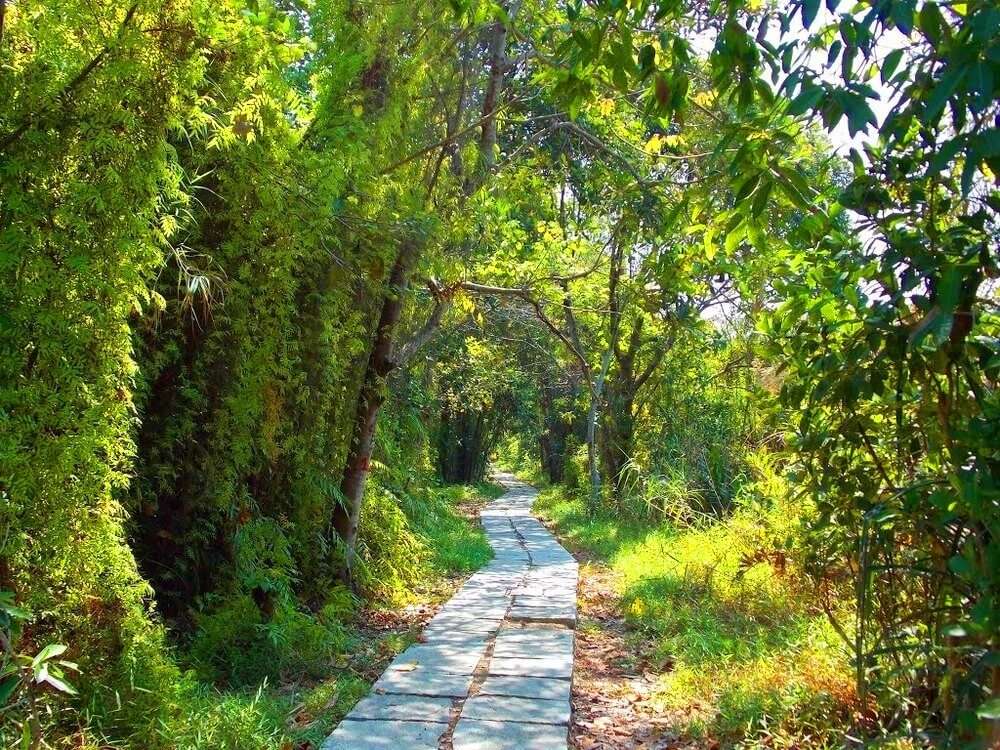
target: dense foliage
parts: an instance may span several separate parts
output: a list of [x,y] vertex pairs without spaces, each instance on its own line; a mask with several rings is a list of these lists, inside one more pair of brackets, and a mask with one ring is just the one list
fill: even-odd
[[[733,547],[718,568],[742,579],[755,564],[795,573],[779,586],[717,580],[723,601],[764,591],[763,609],[794,596],[793,621],[841,640],[821,653],[852,673],[851,689],[829,668],[842,700],[818,718],[829,741],[980,747],[998,739],[1000,454],[998,273],[1000,12],[992,1],[880,0],[859,5],[635,0],[381,3],[352,0],[111,2],[0,0],[0,743],[5,745],[276,748],[315,740],[365,685],[355,673],[322,682],[359,645],[352,625],[359,603],[402,603],[439,576],[474,569],[490,554],[457,509],[468,497],[440,482],[479,482],[502,440],[506,460],[536,463],[569,492],[563,514],[598,532],[609,513],[669,537],[683,558],[697,544]],[[319,681],[302,705],[327,718],[297,725],[272,687],[291,678]],[[686,654],[680,613],[662,647]],[[641,606],[660,613],[667,596],[651,587]],[[852,140],[842,159],[827,135],[843,141],[843,120]]]

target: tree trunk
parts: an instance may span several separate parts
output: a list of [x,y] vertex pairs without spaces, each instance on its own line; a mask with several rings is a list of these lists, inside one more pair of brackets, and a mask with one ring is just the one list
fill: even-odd
[[601,503],[601,481],[596,444],[596,434],[598,418],[598,406],[599,396],[592,393],[589,407],[586,438],[590,480],[590,495],[589,510],[592,515],[599,510]]
[[620,413],[612,414],[609,420],[607,460],[607,472],[611,478],[616,502],[620,503],[624,498],[628,489],[630,468],[634,436],[634,419],[631,410],[631,404],[626,403]]
[[602,483],[597,446],[597,432],[599,417],[599,407],[602,400],[607,376],[610,366],[612,354],[612,350],[610,346],[602,357],[601,368],[590,388],[590,405],[588,413],[587,435],[586,439],[588,451],[591,490],[589,512],[594,515],[600,508],[602,501]]
[[635,397],[630,381],[620,375],[609,382],[606,388],[605,411],[603,418],[601,436],[601,453],[604,472],[609,479],[615,503],[619,506],[624,499],[629,484],[628,465],[632,457],[635,426]]
[[352,583],[352,572],[361,507],[373,449],[377,418],[385,399],[385,379],[396,365],[393,359],[393,339],[400,317],[410,269],[416,257],[418,247],[415,241],[406,240],[401,247],[391,272],[383,299],[381,312],[358,399],[352,433],[351,447],[343,473],[340,488],[342,496],[333,513],[332,524],[337,536],[344,546],[344,568],[341,575],[346,583]]
[[[480,149],[486,173],[491,171],[495,163],[495,152],[497,141],[496,112],[507,69],[508,61],[506,55],[508,32],[507,24],[499,20],[495,22],[489,46],[489,72],[484,96],[482,112],[484,117],[480,141]],[[506,8],[509,20],[513,21],[521,4],[521,0],[514,0]]]

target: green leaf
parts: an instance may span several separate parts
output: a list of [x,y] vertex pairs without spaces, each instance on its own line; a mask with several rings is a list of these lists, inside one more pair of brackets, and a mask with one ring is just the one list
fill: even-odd
[[876,125],[877,121],[876,116],[864,97],[859,95],[846,95],[842,97],[843,107],[848,119],[849,131],[852,137],[858,133],[866,130],[868,125]]
[[724,245],[727,253],[732,253],[739,245],[746,236],[746,232],[744,228],[740,226],[727,234]]
[[951,64],[931,91],[924,108],[920,113],[920,120],[926,124],[934,123],[940,115],[949,99],[956,90],[966,71],[966,67],[958,64]]
[[903,49],[894,49],[886,57],[881,67],[880,75],[882,83],[887,83],[894,73],[903,57]]
[[757,172],[745,180],[736,195],[734,202],[738,205],[746,199],[752,193],[759,183],[761,178],[761,173]]
[[978,169],[978,164],[976,159],[971,158],[967,158],[962,171],[961,182],[962,195],[965,197],[969,195],[973,187],[975,175]]
[[953,321],[953,316],[942,312],[940,308],[935,305],[913,329],[908,339],[908,344],[911,349],[917,348],[926,337],[931,336],[935,347],[940,346],[947,338],[950,333]]
[[819,0],[802,0],[801,10],[802,14],[802,22],[804,27],[808,29],[814,21],[817,15],[820,5]]
[[938,283],[936,291],[936,301],[942,312],[949,313],[953,313],[958,303],[963,278],[961,270],[956,267],[952,266],[945,269]]
[[964,637],[968,635],[966,628],[957,623],[951,623],[942,628],[942,634],[949,637],[958,638]]
[[649,75],[652,71],[654,67],[656,54],[653,46],[649,44],[645,44],[640,50],[638,58],[639,60],[640,71],[643,76]]
[[40,684],[47,684],[61,692],[72,695],[76,695],[77,691],[74,687],[63,679],[61,675],[52,674],[43,664],[42,670],[36,678],[36,682]]
[[23,620],[28,619],[30,613],[27,609],[20,607],[15,604],[14,592],[0,590],[0,611],[8,615],[11,619],[18,620]]
[[60,655],[67,650],[67,646],[63,644],[48,644],[32,659],[32,666],[35,668],[47,661]]
[[914,4],[911,0],[897,0],[891,4],[891,16],[897,27],[903,34],[908,36],[912,30],[913,26]]
[[0,682],[0,708],[6,704],[13,694],[20,682],[19,678],[16,676],[12,676]]
[[980,705],[976,712],[977,718],[988,720],[996,720],[1000,719],[1000,696],[988,699]]
[[918,15],[918,27],[931,42],[935,45],[939,44],[942,36],[942,30],[945,26],[944,19],[936,3],[932,2],[925,2]]
[[822,87],[810,84],[807,88],[805,84],[800,92],[790,103],[788,109],[788,114],[792,116],[797,116],[815,108],[823,98],[825,92]]
[[766,208],[772,191],[774,186],[773,180],[767,179],[761,185],[754,195],[753,201],[751,207],[751,212],[754,217],[759,216]]
[[784,49],[782,54],[781,63],[782,71],[787,74],[790,70],[795,48],[794,45],[788,44]]

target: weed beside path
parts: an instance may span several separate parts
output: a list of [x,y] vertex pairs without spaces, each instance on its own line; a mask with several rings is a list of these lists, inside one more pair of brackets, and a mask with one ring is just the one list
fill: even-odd
[[[386,547],[407,556],[407,560],[382,559],[375,561],[380,575],[392,568],[394,585],[372,593],[366,604],[343,589],[328,614],[330,627],[308,629],[309,638],[294,637],[299,631],[281,632],[271,622],[264,649],[243,637],[247,633],[256,638],[266,629],[234,618],[217,616],[210,621],[211,629],[200,628],[181,656],[189,667],[187,689],[177,691],[176,715],[190,717],[171,730],[173,747],[189,749],[236,748],[243,750],[315,750],[358,700],[365,696],[390,661],[418,639],[422,627],[468,576],[491,559],[492,551],[478,522],[478,510],[503,491],[497,485],[483,484],[475,486],[457,485],[425,488],[419,496],[400,493],[393,503],[409,544]],[[245,660],[262,660],[269,653],[281,663],[297,664],[309,657],[309,670],[248,663],[243,674],[256,674],[267,668],[275,672],[262,679],[239,679],[241,674],[213,669],[216,662],[232,667],[231,661],[219,658],[224,649],[240,653]],[[303,611],[296,623],[309,621]]]
[[729,519],[693,528],[604,517],[588,518],[583,503],[568,496],[563,488],[553,487],[542,491],[535,510],[586,565],[581,567],[581,618],[574,697],[573,747],[583,750],[626,748],[835,746],[841,739],[836,728],[847,726],[854,701],[851,675],[840,645],[793,563],[768,549],[768,541],[790,520],[739,511]]

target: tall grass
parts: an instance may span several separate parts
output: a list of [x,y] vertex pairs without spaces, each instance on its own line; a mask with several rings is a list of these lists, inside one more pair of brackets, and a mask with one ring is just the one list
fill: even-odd
[[542,491],[536,508],[570,544],[597,556],[611,567],[616,575],[621,610],[638,637],[644,657],[661,672],[654,699],[682,737],[715,739],[725,746],[812,747],[836,746],[841,740],[835,728],[847,725],[846,717],[854,708],[855,696],[847,656],[798,568],[796,543],[799,514],[785,502],[757,503],[749,493],[730,517],[711,521],[700,515],[681,514],[685,520],[651,520],[623,515],[588,516],[584,502],[557,486]]

